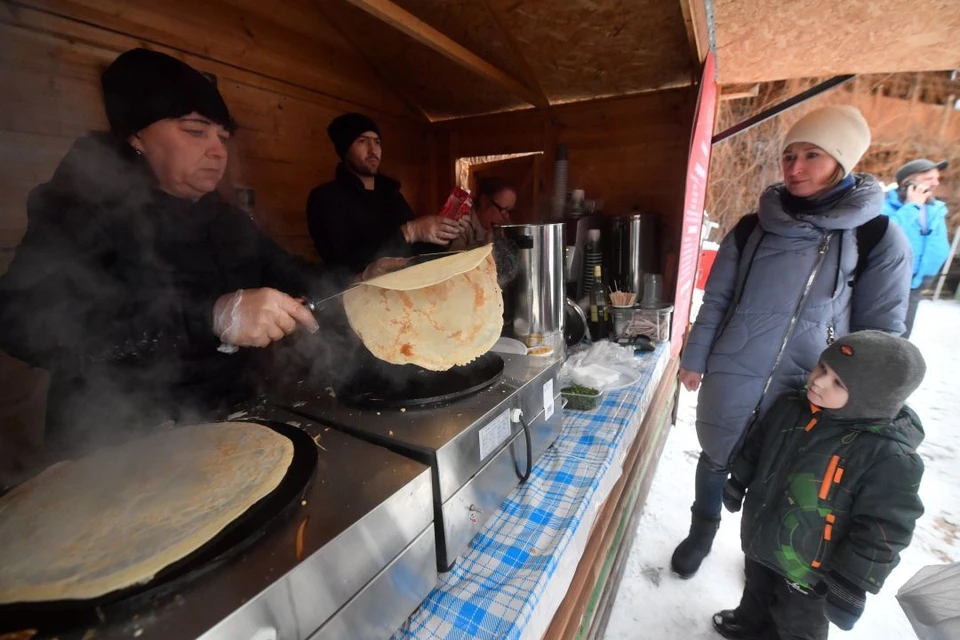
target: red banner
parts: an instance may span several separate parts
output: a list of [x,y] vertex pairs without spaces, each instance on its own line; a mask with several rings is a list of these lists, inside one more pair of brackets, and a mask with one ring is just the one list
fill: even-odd
[[701,233],[711,154],[711,143],[717,108],[717,89],[715,79],[715,58],[711,50],[705,59],[689,153],[684,205],[682,234],[681,238],[671,341],[671,352],[674,357],[679,353],[687,330],[701,244]]

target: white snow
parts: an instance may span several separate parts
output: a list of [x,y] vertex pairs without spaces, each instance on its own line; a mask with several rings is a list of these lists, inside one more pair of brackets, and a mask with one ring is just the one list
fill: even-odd
[[[710,626],[712,613],[737,606],[743,586],[743,559],[739,543],[739,515],[724,511],[722,524],[712,551],[697,574],[689,580],[681,580],[670,571],[669,560],[676,544],[685,537],[689,526],[689,507],[693,499],[694,471],[699,450],[694,424],[696,393],[681,392],[678,424],[671,432],[640,522],[605,637],[609,640],[640,640],[721,638]],[[895,598],[896,592],[914,573],[926,565],[960,561],[960,466],[956,462],[960,448],[960,393],[956,392],[960,375],[956,327],[960,326],[960,303],[951,301],[922,301],[912,338],[923,353],[929,368],[922,386],[909,401],[924,423],[926,438],[919,450],[927,466],[920,490],[926,512],[918,522],[912,544],[903,552],[901,562],[878,595],[868,595],[865,613],[852,631],[846,633],[831,625],[831,640],[876,640],[917,638]]]

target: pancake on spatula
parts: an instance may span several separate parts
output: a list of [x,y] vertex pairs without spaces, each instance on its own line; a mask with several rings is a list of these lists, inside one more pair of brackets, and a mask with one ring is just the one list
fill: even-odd
[[349,324],[372,354],[382,360],[395,364],[414,364],[429,370],[442,371],[468,363],[489,350],[500,336],[502,325],[503,302],[491,245],[430,261],[370,280],[345,293],[343,302]]
[[277,488],[292,463],[294,448],[290,439],[264,426],[248,423],[213,423],[176,428],[99,451],[85,458],[56,464],[0,498],[0,604],[62,600],[88,600],[151,580],[157,573],[199,549],[263,497]]

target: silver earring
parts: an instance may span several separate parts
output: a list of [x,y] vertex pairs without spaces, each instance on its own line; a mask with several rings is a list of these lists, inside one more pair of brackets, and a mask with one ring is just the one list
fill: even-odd
[[142,155],[142,151],[139,149],[135,149],[136,154],[138,155]]

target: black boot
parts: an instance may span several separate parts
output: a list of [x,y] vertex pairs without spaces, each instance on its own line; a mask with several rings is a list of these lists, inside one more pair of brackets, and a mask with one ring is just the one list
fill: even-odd
[[761,640],[763,636],[760,634],[748,628],[737,618],[735,610],[723,610],[713,615],[713,625],[716,631],[722,636],[730,640]]
[[692,517],[690,531],[688,537],[681,542],[673,553],[671,560],[672,570],[680,577],[684,579],[692,577],[698,570],[703,560],[710,552],[714,538],[719,527],[720,518],[705,518],[692,512]]

